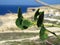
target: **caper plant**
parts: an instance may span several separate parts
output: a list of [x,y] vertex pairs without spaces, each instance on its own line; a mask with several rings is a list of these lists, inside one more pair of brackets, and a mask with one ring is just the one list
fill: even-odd
[[[37,24],[36,24],[39,29],[40,29],[39,36],[41,40],[44,40],[48,38],[48,33],[45,32],[49,32],[54,35],[60,40],[60,39],[55,33],[50,31],[46,29],[43,22],[44,20],[44,11],[40,12],[39,13],[39,9],[37,9],[36,13],[34,15],[34,22],[37,22]],[[23,30],[24,29],[26,29],[34,24],[35,25],[33,22],[28,20],[23,17],[20,7],[18,10],[18,18],[16,20],[16,24],[19,28]]]

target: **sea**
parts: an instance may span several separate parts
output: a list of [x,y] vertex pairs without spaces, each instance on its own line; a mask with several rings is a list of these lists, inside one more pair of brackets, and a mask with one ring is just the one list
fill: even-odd
[[24,5],[0,5],[0,15],[5,15],[7,13],[17,13],[19,6],[21,9],[22,13],[26,13],[27,12],[27,8],[32,7],[38,7],[43,5],[34,6],[30,6]]

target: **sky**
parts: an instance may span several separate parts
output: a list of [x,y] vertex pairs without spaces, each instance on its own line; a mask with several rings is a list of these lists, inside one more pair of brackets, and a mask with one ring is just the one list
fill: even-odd
[[[41,5],[38,3],[34,0],[0,0],[0,5]],[[60,0],[40,0],[50,4],[59,4],[60,2]]]
[[38,5],[36,1],[35,3],[35,0],[0,0],[0,5]]

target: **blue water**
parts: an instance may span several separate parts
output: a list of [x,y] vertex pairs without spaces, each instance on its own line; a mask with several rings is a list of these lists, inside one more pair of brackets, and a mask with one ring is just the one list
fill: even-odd
[[18,8],[20,7],[22,11],[22,13],[25,13],[26,12],[28,7],[39,7],[37,6],[30,6],[22,5],[24,6],[20,5],[0,5],[0,15],[3,15],[7,13],[17,13]]

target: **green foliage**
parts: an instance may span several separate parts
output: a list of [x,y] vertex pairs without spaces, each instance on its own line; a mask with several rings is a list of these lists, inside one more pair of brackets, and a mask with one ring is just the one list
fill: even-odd
[[44,12],[39,12],[39,16],[37,20],[37,26],[40,27],[41,27],[39,34],[41,40],[45,40],[48,36],[46,33],[46,30],[43,24],[44,16]]
[[20,7],[18,10],[18,19],[20,23],[21,24],[22,24],[23,18],[22,13]]
[[18,8],[18,18],[23,18],[21,8]]
[[19,28],[23,30],[23,29],[27,29],[28,27],[32,25],[32,22],[28,20],[23,18],[22,13],[20,7],[18,10],[18,18],[16,20],[16,24]]
[[46,32],[46,27],[45,29],[44,25],[42,25],[40,30],[39,35],[41,40],[44,40],[48,38],[48,36]]
[[34,16],[34,19],[36,22],[37,18],[38,14],[39,16],[39,10],[38,8]]
[[18,19],[17,17],[15,24],[16,22],[16,24],[19,28],[23,29],[22,24],[23,18],[22,13],[20,7],[18,10]]
[[22,24],[20,24],[20,22],[17,18],[16,23],[16,24],[20,29],[24,30],[22,29],[26,29],[32,25],[32,22],[28,21],[30,20],[23,19]]
[[32,25],[32,24],[33,23],[28,20],[24,19],[22,25],[28,27]]
[[[41,27],[39,34],[39,36],[41,40],[46,40],[44,39],[48,38],[48,36],[46,32],[47,31],[53,34],[54,35],[60,40],[60,39],[55,33],[50,31],[45,28],[43,23],[44,17],[44,12],[39,12],[39,9],[38,9],[35,14],[34,17],[35,22],[37,20],[37,27]],[[23,30],[24,29],[26,29],[32,25],[36,23],[34,22],[32,22],[28,20],[23,18],[22,13],[20,7],[18,10],[18,18],[16,20],[16,24],[19,28]],[[39,18],[37,18],[37,17],[38,17]]]
[[15,22],[17,27],[21,28],[22,29],[23,29],[22,24],[19,23],[21,22],[17,19],[16,18],[16,22]]
[[40,12],[39,18],[38,18],[37,22],[37,26],[40,27],[41,27],[42,23],[43,25],[44,16],[44,12]]

